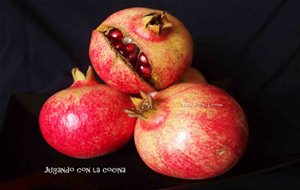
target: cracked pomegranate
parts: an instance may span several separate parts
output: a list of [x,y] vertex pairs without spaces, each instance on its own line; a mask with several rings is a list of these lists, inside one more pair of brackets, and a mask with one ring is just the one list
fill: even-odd
[[234,99],[224,91],[214,86],[202,83],[180,83],[158,92],[152,97],[141,92],[142,99],[136,98],[131,98],[136,107],[135,109],[125,111],[132,117],[138,117],[135,128],[134,137],[136,147],[138,152],[142,159],[150,168],[159,173],[169,176],[186,179],[204,179],[213,177],[224,173],[236,164],[241,157],[246,147],[248,139],[248,128],[245,116],[242,109]]
[[40,130],[47,143],[60,152],[71,157],[80,158],[92,158],[113,152],[125,145],[133,135],[134,128],[136,119],[130,118],[124,113],[124,109],[133,106],[130,100],[129,96],[115,90],[108,86],[97,83],[93,76],[93,72],[90,66],[85,77],[76,67],[72,72],[74,82],[70,87],[55,94],[46,101],[42,108],[39,116]]
[[110,16],[93,31],[91,38],[89,52],[90,59],[98,75],[109,85],[123,92],[135,94],[141,91],[150,92],[163,89],[175,83],[189,68],[192,60],[193,52],[193,42],[190,34],[183,24],[173,16],[164,11],[145,8],[128,8],[115,13]]

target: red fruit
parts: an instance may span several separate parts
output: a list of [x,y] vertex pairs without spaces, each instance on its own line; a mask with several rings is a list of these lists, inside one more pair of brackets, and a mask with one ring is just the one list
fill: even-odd
[[47,143],[60,152],[71,157],[80,158],[91,158],[110,153],[115,151],[125,145],[132,136],[136,120],[127,116],[124,112],[125,107],[134,107],[130,100],[129,96],[115,90],[108,86],[97,83],[93,76],[91,67],[87,72],[86,78],[77,68],[72,70],[74,82],[70,87],[55,94],[46,101],[42,108],[39,116],[40,130]]
[[234,99],[224,91],[216,87],[202,83],[179,83],[159,92],[153,97],[142,94],[143,99],[131,98],[137,109],[125,111],[131,116],[139,117],[136,123],[134,135],[135,144],[138,152],[142,159],[150,168],[159,173],[169,176],[186,179],[204,179],[220,175],[234,166],[241,157],[246,147],[248,136],[248,129],[246,119],[242,109]]
[[[193,55],[193,43],[191,35],[182,23],[173,16],[164,11],[145,8],[129,8],[117,12],[110,16],[92,32],[89,53],[91,61],[99,77],[109,85],[121,91],[134,94],[139,93],[139,91],[150,92],[163,89],[175,83],[188,69],[191,63]],[[147,75],[138,71],[139,67],[136,66],[140,60],[129,57],[130,54],[120,54],[110,42],[110,34],[112,30],[121,32],[123,37],[122,42],[126,47],[122,50],[126,52],[131,52],[133,47],[129,44],[134,44],[138,50],[144,54],[143,58],[148,61],[147,71]]]

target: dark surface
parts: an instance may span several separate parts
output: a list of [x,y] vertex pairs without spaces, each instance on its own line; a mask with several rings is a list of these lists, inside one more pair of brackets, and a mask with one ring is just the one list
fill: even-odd
[[[296,0],[208,0],[170,1],[122,0],[118,1],[78,0],[1,0],[0,5],[0,117],[1,126],[0,141],[1,154],[0,169],[0,183],[10,181],[5,185],[32,184],[39,184],[37,189],[49,189],[71,187],[112,187],[135,188],[180,187],[191,187],[233,189],[237,188],[250,189],[297,189],[300,185],[300,164],[294,164],[272,172],[263,173],[264,170],[292,163],[299,158],[300,148],[300,119],[299,115],[300,95],[300,1]],[[91,31],[109,15],[118,10],[132,6],[143,6],[164,9],[179,18],[191,32],[195,43],[195,53],[193,65],[207,77],[209,82],[221,87],[233,95],[244,108],[250,124],[250,140],[248,149],[243,159],[233,170],[218,178],[202,181],[188,181],[169,178],[153,173],[141,162],[136,153],[132,142],[121,151],[106,157],[93,160],[79,160],[66,157],[57,153],[44,142],[38,130],[37,114],[46,97],[39,94],[51,94],[70,85],[71,81],[70,70],[75,66],[85,71],[90,63],[88,57],[88,48]],[[51,176],[38,173],[48,165],[53,166],[126,166],[128,170],[125,175],[71,175]]]

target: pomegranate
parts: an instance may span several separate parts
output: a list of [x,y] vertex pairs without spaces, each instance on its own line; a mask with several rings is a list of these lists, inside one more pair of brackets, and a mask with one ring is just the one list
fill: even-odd
[[192,67],[191,67],[186,74],[184,74],[179,82],[194,82],[207,83],[207,81],[202,73],[200,72],[196,69]]
[[98,75],[109,85],[123,92],[134,94],[139,93],[139,91],[150,92],[166,88],[176,82],[188,69],[191,63],[193,55],[193,43],[191,35],[182,23],[172,15],[164,11],[145,8],[136,7],[122,10],[115,13],[110,16],[95,29],[92,33],[89,50],[90,59]]
[[108,86],[97,83],[94,78],[92,69],[90,66],[85,77],[76,67],[71,71],[75,82],[68,88],[57,93],[50,97],[44,104],[41,110],[39,117],[40,130],[47,143],[60,152],[71,157],[80,158],[91,158],[110,153],[115,151],[125,145],[133,135],[136,118],[130,118],[124,113],[124,109],[133,106],[128,95],[122,93],[115,90]]
[[202,83],[180,83],[158,92],[152,97],[141,92],[142,99],[138,98],[131,98],[137,108],[125,111],[132,117],[138,117],[135,128],[134,137],[136,147],[139,154],[142,159],[150,168],[159,173],[169,176],[185,179],[204,179],[213,177],[222,174],[234,166],[241,157],[246,147],[248,139],[248,128],[245,116],[242,109],[236,101],[228,94],[224,91],[211,85]]

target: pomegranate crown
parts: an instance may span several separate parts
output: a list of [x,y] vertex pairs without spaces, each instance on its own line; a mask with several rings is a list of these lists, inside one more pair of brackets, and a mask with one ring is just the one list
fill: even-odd
[[142,91],[140,91],[140,94],[141,98],[134,97],[130,97],[135,107],[133,110],[126,109],[125,112],[126,113],[127,113],[129,117],[137,117],[142,119],[146,119],[151,111],[155,110],[154,106],[153,105],[153,100],[151,95],[146,93]]
[[153,12],[149,14],[145,15],[142,17],[142,21],[144,22],[146,28],[148,28],[153,31],[157,34],[160,34],[162,30],[167,29],[172,27],[173,25],[168,19],[166,15],[166,11],[163,11],[159,13],[155,12]]
[[80,86],[84,84],[87,85],[91,85],[98,84],[94,77],[94,75],[93,70],[91,66],[89,66],[85,76],[79,69],[80,68],[73,68],[71,71],[74,82],[73,81],[72,87],[76,87]]

